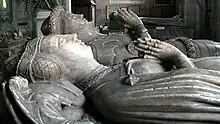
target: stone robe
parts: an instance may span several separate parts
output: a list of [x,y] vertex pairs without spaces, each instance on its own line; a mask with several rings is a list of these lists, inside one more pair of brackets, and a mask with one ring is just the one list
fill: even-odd
[[191,69],[180,69],[166,72],[150,73],[141,73],[136,70],[140,64],[132,66],[133,70],[133,73],[128,74],[126,64],[124,63],[113,67],[102,76],[94,81],[92,86],[85,91],[86,97],[91,100],[97,109],[110,121],[129,124],[140,123],[169,123],[173,122],[177,123],[199,123],[197,122],[209,123],[213,122],[218,123],[220,122],[220,102],[219,98],[220,94],[220,72],[195,68]]

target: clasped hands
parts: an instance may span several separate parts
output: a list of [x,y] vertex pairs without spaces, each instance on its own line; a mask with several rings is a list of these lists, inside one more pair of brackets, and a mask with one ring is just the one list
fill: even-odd
[[[167,43],[155,39],[151,39],[148,35],[148,37],[140,38],[135,41],[134,42],[135,48],[140,54],[138,55],[142,54],[145,59],[145,55],[147,55],[155,57],[161,60],[163,60],[172,59],[172,57],[176,57],[180,51],[175,47]],[[119,8],[114,16],[115,17],[125,23],[127,26],[132,28],[138,31],[146,30],[140,18],[133,12],[129,9],[123,9]]]
[[155,57],[161,60],[167,60],[172,59],[172,58],[177,56],[180,51],[175,47],[170,44],[166,43],[156,39],[152,39],[146,37],[142,38],[138,38],[138,39],[134,41],[135,48],[139,53],[143,55],[142,57],[145,58],[147,57],[143,57],[146,55]]

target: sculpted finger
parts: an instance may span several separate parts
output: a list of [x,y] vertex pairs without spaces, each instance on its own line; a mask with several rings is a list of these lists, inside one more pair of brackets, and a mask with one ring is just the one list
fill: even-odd
[[148,41],[144,44],[151,46],[152,47],[154,47],[156,43],[150,42],[152,41]]
[[149,41],[155,43],[163,43],[159,40],[155,39],[149,39],[148,37],[144,37],[144,40]]
[[145,59],[157,59],[158,57],[157,58],[158,55],[153,56],[151,55],[146,54],[142,57]]
[[121,11],[118,12],[118,16],[124,20],[126,23],[131,17],[126,14],[126,13],[121,10]]
[[142,48],[138,47],[136,47],[134,48],[140,52],[144,53],[145,54],[152,55],[153,56],[158,57],[159,54],[156,52],[150,50],[146,50]]
[[139,44],[137,46],[143,49],[150,49],[153,48],[149,45],[141,43],[137,43]]
[[137,45],[139,42],[140,41],[134,40],[133,43],[135,45]]
[[152,40],[148,41],[145,41],[145,43],[141,42],[139,42],[145,45],[152,46],[150,47],[161,48],[158,46],[162,46],[160,44],[153,42],[150,41]]
[[119,12],[117,13],[122,13],[122,11],[120,7],[118,7],[117,11]]
[[118,16],[123,19],[124,19],[124,15],[122,13],[118,12]]
[[159,43],[151,42],[149,42],[145,43],[153,47],[161,49],[163,45]]
[[126,11],[124,9],[120,9],[119,8],[118,13],[124,17],[128,16],[128,12],[127,14]]
[[137,38],[139,39],[135,40],[135,43],[141,43],[145,44],[147,42],[151,40],[149,39],[141,38]]
[[121,9],[126,16],[129,16],[130,15],[127,10],[123,9]]
[[127,11],[133,16],[137,17],[137,15],[132,11],[128,8],[127,7]]
[[150,39],[148,37],[144,37],[144,40],[149,41],[150,40],[151,42],[158,43],[163,43],[159,40],[155,39]]
[[148,41],[141,39],[143,38],[138,38],[137,41],[144,44]]
[[160,49],[152,45],[153,46],[144,44],[139,43],[138,46],[139,47],[146,50],[150,50],[154,52],[159,52],[160,50]]
[[145,54],[149,54],[149,56],[152,52],[153,51],[143,49],[138,47],[136,49],[141,52]]
[[[156,39],[151,39],[151,42],[159,43],[160,41]],[[148,39],[146,36],[145,39]]]
[[164,43],[160,41],[155,39],[150,39],[149,41],[149,38],[145,38],[146,42],[147,40],[146,44],[150,45],[157,48],[162,48],[163,44],[161,43]]
[[117,9],[118,13],[120,11],[120,7],[118,5]]
[[118,14],[120,17],[124,16],[124,14],[121,9],[118,9]]
[[143,58],[146,59],[150,59],[149,55],[144,55]]
[[144,49],[136,46],[134,47],[138,52],[143,53],[144,53]]

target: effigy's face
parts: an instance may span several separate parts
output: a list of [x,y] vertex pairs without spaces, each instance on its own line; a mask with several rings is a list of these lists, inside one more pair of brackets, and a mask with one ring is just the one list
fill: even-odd
[[85,58],[93,58],[93,54],[90,46],[85,45],[85,43],[80,40],[76,42],[72,42],[72,41],[67,43],[62,46],[62,49],[66,50],[71,53],[74,57],[77,56]]
[[51,35],[45,36],[42,42],[41,43],[41,53],[45,53],[43,54],[48,55],[55,57],[54,59],[63,65],[68,66],[67,68],[71,68],[77,65],[76,64],[76,63],[81,64],[83,64],[84,61],[89,61],[94,59],[93,54],[93,53],[90,46],[85,45],[82,41],[78,39],[76,34],[69,34],[65,35]]
[[67,34],[77,33],[81,31],[82,30],[87,26],[88,22],[83,16],[82,14],[76,14],[70,13],[66,13],[64,17],[65,17],[65,26],[66,26],[64,30],[64,33]]
[[90,46],[85,45],[85,43],[78,39],[76,34],[70,34],[66,35],[59,35],[59,37],[57,42],[61,45],[59,45],[61,50],[66,53],[75,57],[77,56],[85,58],[93,58],[93,53]]

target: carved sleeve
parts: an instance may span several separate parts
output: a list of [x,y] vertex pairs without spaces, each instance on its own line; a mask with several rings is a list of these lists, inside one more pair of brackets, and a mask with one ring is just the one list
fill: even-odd
[[135,31],[138,37],[146,37],[151,39],[151,38],[150,34],[149,34],[147,29],[145,28],[144,24],[142,24],[138,25],[135,29]]

